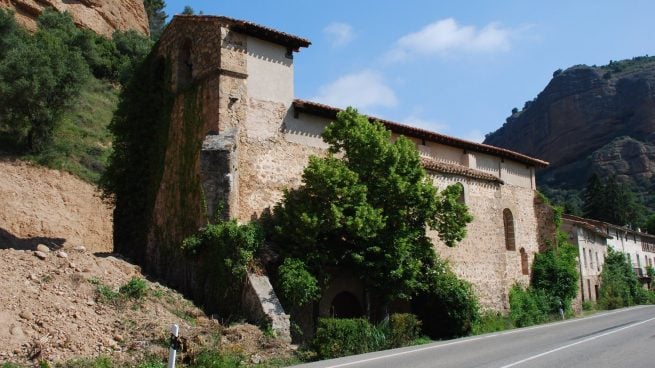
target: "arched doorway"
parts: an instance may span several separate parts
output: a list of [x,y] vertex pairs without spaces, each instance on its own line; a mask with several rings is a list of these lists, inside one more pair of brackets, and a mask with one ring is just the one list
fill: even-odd
[[347,291],[342,291],[333,298],[330,309],[330,313],[332,317],[339,318],[355,318],[363,316],[363,311],[361,306],[358,300],[355,295]]

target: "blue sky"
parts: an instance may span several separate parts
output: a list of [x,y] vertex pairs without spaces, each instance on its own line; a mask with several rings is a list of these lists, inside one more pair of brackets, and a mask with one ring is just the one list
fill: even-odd
[[470,140],[481,141],[485,134],[500,128],[513,107],[521,108],[525,102],[534,98],[547,84],[555,70],[579,64],[602,65],[612,61],[655,53],[655,2],[649,0],[597,1],[412,1],[333,0],[329,1],[293,0],[166,0],[168,15],[180,13],[185,5],[209,15],[223,15],[251,21],[311,40],[313,45],[295,55],[295,97],[341,107],[352,105],[365,113]]

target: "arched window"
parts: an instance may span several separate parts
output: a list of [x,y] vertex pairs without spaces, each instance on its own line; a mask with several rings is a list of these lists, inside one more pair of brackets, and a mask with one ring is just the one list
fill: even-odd
[[523,275],[529,275],[529,271],[528,256],[524,248],[521,248],[520,251],[521,264],[522,272]]
[[193,76],[193,66],[191,58],[192,43],[190,39],[186,39],[183,43],[179,50],[178,55],[178,60],[177,62],[178,66],[177,81],[177,85],[179,89],[187,87],[192,82]]
[[515,237],[514,222],[512,212],[507,208],[503,210],[503,215],[504,227],[505,237],[506,249],[511,251],[515,251]]
[[465,189],[462,183],[457,182],[457,183],[453,184],[458,187],[459,187],[460,191],[460,194],[458,200],[457,198],[458,203],[466,204],[465,191]]

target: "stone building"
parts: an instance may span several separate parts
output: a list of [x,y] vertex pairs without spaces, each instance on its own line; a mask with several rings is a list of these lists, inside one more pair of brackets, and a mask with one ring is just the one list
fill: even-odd
[[580,276],[578,287],[578,295],[576,299],[576,305],[582,302],[589,301],[596,302],[599,294],[600,280],[600,274],[607,254],[608,240],[612,238],[602,229],[589,222],[585,219],[569,215],[563,215],[562,230],[568,233],[570,242],[577,247],[579,252],[578,261],[578,269]]
[[[598,277],[601,272],[608,246],[614,250],[625,254],[642,285],[647,288],[651,281],[645,267],[653,267],[655,263],[655,235],[645,233],[625,227],[604,222],[570,215],[563,215],[564,227],[573,241],[578,241],[580,254],[579,258],[581,274],[583,280],[586,275],[590,276],[582,287],[582,301],[589,300],[596,301],[600,283]],[[580,233],[583,228],[589,231]]]
[[[194,207],[199,225],[216,214],[246,222],[257,218],[280,200],[284,189],[301,185],[301,175],[310,155],[323,155],[327,146],[319,135],[340,109],[294,98],[294,53],[311,44],[307,40],[252,23],[219,16],[175,16],[158,42],[158,52],[170,65],[172,73],[172,90],[177,94],[173,109],[166,154],[167,162],[156,201],[148,247],[156,263],[158,245],[163,241],[179,243],[187,234],[167,232],[169,239],[161,239],[161,230],[180,220],[169,214],[188,212],[189,208],[180,208],[179,196],[190,196],[187,204],[201,201],[184,192],[172,192],[181,169],[175,158],[190,145],[199,149],[191,164],[200,183],[206,204],[206,212]],[[468,236],[454,248],[448,248],[432,233],[436,251],[449,260],[456,274],[471,282],[484,307],[500,311],[508,310],[508,291],[514,283],[529,283],[530,266],[535,255],[554,232],[552,212],[536,194],[535,169],[546,166],[547,162],[497,147],[475,143],[377,118],[396,136],[403,135],[414,141],[433,184],[442,189],[454,183],[463,187],[462,199],[468,206],[475,220],[468,226]],[[320,303],[319,314],[327,315],[339,309],[362,310],[365,303],[364,286],[346,275],[335,278]],[[191,128],[184,117],[189,105],[199,107],[200,128]],[[199,86],[196,94],[185,93],[188,84]]]

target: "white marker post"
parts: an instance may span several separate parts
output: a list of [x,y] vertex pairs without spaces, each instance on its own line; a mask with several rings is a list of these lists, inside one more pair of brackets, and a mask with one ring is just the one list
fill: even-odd
[[175,368],[176,352],[176,350],[178,343],[177,344],[178,339],[177,339],[179,332],[179,326],[175,324],[171,326],[171,344],[169,349],[169,353],[168,368]]

